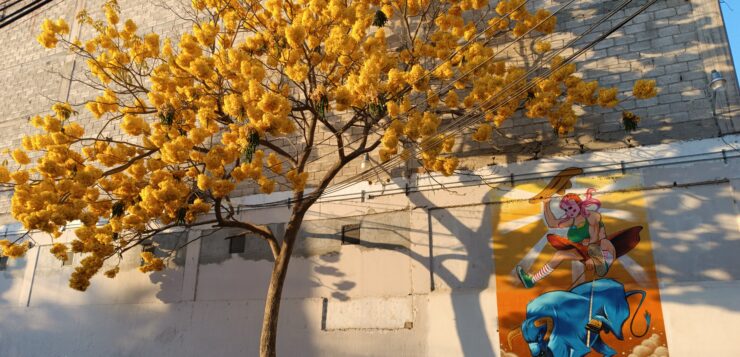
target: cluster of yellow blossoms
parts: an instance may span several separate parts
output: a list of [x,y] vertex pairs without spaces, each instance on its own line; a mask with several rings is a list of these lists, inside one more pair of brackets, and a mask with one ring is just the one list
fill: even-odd
[[[162,259],[158,257],[156,257],[153,253],[149,252],[142,252],[141,257],[144,263],[144,264],[138,268],[141,272],[145,272],[159,271],[164,268],[164,263]],[[115,273],[112,274],[115,275]]]
[[18,244],[5,239],[0,240],[0,248],[3,256],[15,258],[21,257],[25,254],[29,247],[28,243],[24,243]]
[[637,80],[633,88],[633,96],[637,99],[648,99],[656,96],[657,94],[656,82],[653,80]]
[[52,48],[56,46],[58,42],[58,35],[64,35],[69,33],[69,27],[64,19],[61,18],[55,21],[49,19],[45,19],[42,24],[42,33],[36,38],[44,47],[48,48]]
[[[336,135],[349,135],[350,128],[363,125],[380,131],[379,154],[383,162],[398,154],[408,160],[411,150],[400,150],[405,145],[421,145],[421,158],[426,169],[451,175],[459,163],[451,154],[456,140],[441,133],[444,121],[462,113],[479,115],[486,120],[473,133],[473,140],[488,140],[493,128],[512,117],[523,103],[528,117],[548,119],[559,133],[567,133],[576,125],[575,105],[614,107],[619,103],[616,88],[604,88],[575,76],[576,67],[553,55],[548,60],[553,73],[545,78],[527,78],[525,68],[492,57],[496,52],[492,37],[552,34],[557,22],[548,10],[529,11],[524,0],[500,0],[491,11],[479,11],[490,4],[480,0],[433,1],[427,0],[312,0],[282,1],[192,0],[193,9],[201,16],[177,40],[163,39],[156,33],[141,33],[133,19],[121,20],[116,0],[107,0],[103,6],[105,21],[95,20],[83,11],[76,19],[93,30],[92,38],[66,40],[70,28],[63,19],[44,21],[38,41],[49,49],[61,43],[86,61],[100,94],[84,106],[92,115],[119,127],[123,138],[109,138],[99,132],[86,137],[84,128],[70,120],[75,112],[67,103],[54,105],[55,114],[31,119],[41,133],[23,137],[23,146],[10,154],[20,168],[14,171],[0,165],[0,182],[15,184],[11,213],[29,230],[39,230],[57,237],[72,220],[81,222],[70,250],[86,255],[71,277],[70,286],[83,291],[105,260],[138,244],[155,221],[163,225],[193,224],[211,211],[213,204],[225,201],[238,184],[247,180],[269,194],[280,184],[301,194],[308,183],[310,164],[299,166],[302,141],[294,139],[314,135],[317,126],[345,130]],[[162,270],[163,260],[145,251],[141,271]],[[638,99],[655,95],[654,82],[639,81],[633,92]],[[538,38],[531,49],[545,60],[552,49],[550,42]],[[22,254],[23,246],[0,242],[6,255]],[[67,247],[58,243],[52,250],[59,259],[67,259]],[[429,24],[423,31],[410,31],[401,24]],[[114,277],[119,269],[106,270],[105,276]],[[350,117],[363,119],[344,126]],[[479,37],[483,25],[492,27]]]

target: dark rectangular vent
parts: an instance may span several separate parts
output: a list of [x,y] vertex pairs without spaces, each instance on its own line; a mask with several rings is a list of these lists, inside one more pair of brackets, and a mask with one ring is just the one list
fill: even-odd
[[229,237],[229,249],[229,253],[232,254],[237,254],[244,253],[245,251],[245,241],[246,239],[244,235],[238,235],[240,236]]
[[361,228],[361,224],[351,224],[347,225],[342,225],[342,245],[349,244],[360,244],[361,240],[361,234],[360,236]]

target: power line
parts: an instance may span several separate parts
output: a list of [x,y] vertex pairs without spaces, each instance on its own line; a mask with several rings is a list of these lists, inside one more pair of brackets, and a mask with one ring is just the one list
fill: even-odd
[[[585,47],[572,55],[555,68],[551,68],[545,73],[548,75],[568,64],[587,50],[613,33],[657,1],[658,0],[651,0],[636,12],[591,42]],[[378,169],[386,169],[395,164],[399,158],[403,159],[403,155],[398,155],[393,158],[379,165],[376,165],[360,174],[353,176],[326,190],[322,194],[330,194],[341,190],[352,185],[370,175],[375,176]],[[622,4],[598,21],[587,30],[551,56],[554,57],[582,38],[629,4],[633,0],[625,0]],[[471,115],[467,115],[460,119],[443,130],[444,131],[453,129],[453,133],[445,136],[445,139],[459,130],[476,118]],[[497,93],[502,93],[515,85],[521,80],[525,80],[527,75],[533,73],[541,67],[544,62],[543,60],[539,66],[532,69],[527,74],[511,84]],[[519,91],[519,93],[507,99],[511,100],[538,83],[533,81],[526,87]],[[436,145],[433,140],[428,140],[419,144],[419,146],[428,145]],[[303,200],[309,199],[313,199],[315,195],[315,191],[304,196]],[[477,106],[481,107],[496,97],[495,95]],[[502,102],[497,108],[503,105],[508,102]],[[281,204],[280,200],[273,203],[276,204]],[[286,202],[297,202],[290,200],[286,200]]]
[[[353,184],[357,181],[364,180],[368,175],[373,176],[378,174],[377,169],[386,169],[395,163],[403,155],[398,155],[393,158],[379,165],[376,165],[360,174],[353,176],[326,190],[323,194],[329,194],[343,189]],[[550,54],[550,59],[562,52],[581,38],[595,29],[599,25],[614,14],[618,10],[622,8],[633,0],[625,0],[621,7],[613,11],[599,21],[586,31],[571,41],[561,49],[555,52]],[[533,73],[541,67],[545,61],[541,61],[539,65],[532,69],[526,74],[499,91],[495,97],[491,98],[484,102],[477,105],[476,108],[472,108],[471,111],[481,107],[491,100],[500,95],[513,86],[526,79],[527,76]],[[553,16],[566,7],[575,2],[571,0],[556,11],[556,12],[550,15]],[[569,63],[565,61],[555,69],[551,69],[550,73]],[[500,51],[490,57],[485,61],[489,61],[499,53]],[[307,195],[304,199],[313,198]],[[477,66],[473,70],[480,67],[482,63]],[[518,38],[520,39],[526,34],[526,33]],[[571,56],[570,61],[575,57]],[[465,75],[469,74],[469,70]],[[532,85],[537,84],[532,82]],[[463,120],[458,118],[458,121]],[[424,146],[424,143],[419,144]],[[531,28],[527,33],[532,30]],[[510,44],[514,42],[513,40]]]
[[[461,47],[457,48],[444,60],[435,65],[435,66],[421,77],[417,79],[411,84],[406,84],[404,88],[398,93],[402,93],[410,88],[412,85],[417,83],[432,75],[434,71],[446,63],[451,61],[457,54],[475,41],[483,34],[495,25],[490,25],[477,33],[473,38],[463,43]],[[526,0],[509,12],[501,16],[500,18],[506,18],[527,4],[531,0]],[[332,151],[307,161],[306,165],[312,164],[325,157],[336,154]],[[326,142],[333,139],[333,135],[326,138],[315,144],[315,146],[321,145]],[[358,142],[362,140],[362,137],[349,142],[344,145],[346,147]],[[531,32],[531,29],[515,39],[511,43],[517,41]],[[499,51],[487,59],[484,63],[489,61],[495,56],[503,51]],[[537,25],[544,23],[547,19],[552,18],[554,14],[553,13]],[[471,72],[469,71],[457,78],[453,82],[462,78]],[[288,163],[288,159],[280,160],[280,165]],[[434,94],[437,98],[443,90],[438,90]],[[414,104],[407,112],[416,108],[419,104]],[[266,178],[271,179],[280,176],[276,174]],[[379,129],[385,128],[390,123],[388,123]],[[385,119],[385,115],[383,118],[379,118],[378,121]],[[571,0],[568,5],[574,1],[575,0]],[[374,130],[376,134],[378,130]]]
[[[379,168],[384,170],[400,161],[404,160],[402,153],[379,165],[377,165],[367,170],[362,173],[349,178],[333,187],[334,190],[341,189],[343,184],[348,183],[353,184],[354,181],[363,180],[379,174],[377,171]],[[480,108],[493,99],[502,94],[508,89],[522,81],[526,81],[528,75],[540,69],[546,60],[543,60],[536,66],[523,76],[517,79],[504,88],[498,91],[494,97],[490,98],[483,102],[478,104],[474,107],[468,110],[471,113]],[[551,59],[561,53],[576,41],[584,36],[586,32],[573,40],[567,45],[555,52],[551,53],[549,59]],[[502,51],[499,51],[492,56],[488,58],[461,76],[461,78],[471,73],[492,59]],[[507,44],[504,49],[513,44],[535,28],[548,20],[546,19],[530,29],[523,35]],[[548,17],[549,18],[553,16],[575,1],[571,0]],[[433,143],[434,137],[425,139],[422,143],[417,144],[418,147],[429,143]],[[457,120],[459,121],[472,114],[465,114]],[[633,0],[625,0],[630,3]],[[593,30],[589,29],[587,33]],[[445,87],[448,88],[450,84]]]
[[[379,196],[423,192],[437,189],[441,186],[447,188],[456,188],[472,186],[503,184],[513,184],[551,179],[556,176],[562,170],[546,170],[520,174],[502,175],[477,175],[469,174],[460,176],[477,176],[477,179],[442,184],[436,183],[406,188],[402,187],[390,189],[348,193],[324,197],[316,202],[323,203],[349,201],[363,198],[372,199]],[[585,171],[581,176],[593,176],[617,173],[625,174],[629,171],[651,168],[690,164],[721,160],[725,161],[740,158],[740,154],[728,156],[726,151],[710,152],[670,157],[624,161],[616,163],[601,164],[579,167]],[[238,205],[242,209],[252,210],[271,207],[284,206],[288,203],[281,201],[276,201],[257,205]]]
[[[467,180],[461,180],[457,182],[441,184],[436,183],[406,188],[400,188],[348,193],[325,197],[316,203],[325,203],[349,201],[353,201],[364,198],[371,199],[384,195],[408,194],[429,191],[437,189],[441,186],[447,188],[456,188],[487,185],[519,183],[546,180],[555,177],[562,170],[546,170],[508,175],[488,175],[462,174],[458,176],[475,176],[479,179]],[[595,176],[616,173],[625,174],[629,171],[651,168],[690,164],[720,160],[726,162],[731,159],[740,158],[740,154],[730,155],[724,150],[684,155],[680,156],[624,161],[579,167],[585,171],[581,176]],[[242,204],[235,207],[242,211],[249,211],[290,205],[292,203],[281,200],[261,204],[252,205],[248,204]],[[657,188],[683,187],[696,186],[696,183],[675,183],[671,185],[664,185]],[[470,203],[451,207],[473,206],[488,203]],[[17,234],[26,230],[8,231],[6,226],[6,234]],[[714,183],[727,182],[727,178],[710,182]],[[75,227],[77,225],[68,225],[67,229]],[[610,191],[599,191],[604,194]]]
[[[571,62],[577,57],[611,34],[656,2],[658,0],[652,0],[635,13],[624,20],[619,24],[596,39],[592,41],[589,45],[575,53],[565,60],[556,68],[552,68],[546,72],[545,77],[558,70]],[[453,133],[442,136],[436,136],[419,144],[420,148],[420,152],[439,144],[477,119],[473,114],[466,114],[460,119],[443,130],[443,134],[446,130],[453,129]],[[350,178],[340,183],[333,188],[325,191],[331,193],[333,191],[341,190],[348,183],[353,184],[353,180],[363,180],[368,174],[374,176],[379,174],[375,171],[379,168],[386,169],[391,166],[396,164],[399,160],[404,160],[403,155],[397,155],[397,156],[360,174]],[[590,28],[550,57],[554,57],[607,20],[617,12],[627,6],[633,0],[626,0],[618,7],[613,10]],[[527,91],[538,82],[532,81],[529,85],[522,89],[512,96],[506,101],[499,104],[494,110],[499,108]],[[499,91],[498,93],[502,93],[518,84],[517,80]],[[520,79],[526,79],[527,76],[535,72],[539,68],[535,67]],[[496,97],[495,96],[477,105],[478,109]]]

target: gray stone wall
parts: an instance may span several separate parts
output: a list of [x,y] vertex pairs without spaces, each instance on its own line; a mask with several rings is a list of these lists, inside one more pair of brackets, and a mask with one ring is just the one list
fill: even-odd
[[[605,110],[586,109],[574,133],[564,137],[555,136],[547,121],[520,117],[506,122],[489,143],[478,143],[468,139],[458,140],[457,153],[462,159],[462,168],[474,168],[494,163],[529,160],[549,156],[711,137],[738,131],[740,120],[735,113],[740,101],[718,1],[661,0],[586,54],[578,60],[578,71],[588,80],[598,79],[602,85],[618,86],[623,97],[628,95],[635,80],[641,78],[656,79],[661,90],[657,98],[640,101],[629,100],[617,108]],[[72,26],[70,37],[86,35],[74,20],[74,14],[87,7],[95,15],[99,15],[98,2],[87,0],[58,0],[0,30],[0,129],[3,133],[0,149],[18,146],[23,135],[33,131],[26,120],[33,115],[47,113],[53,100],[67,100],[74,104],[82,103],[94,93],[84,85],[62,78],[81,74],[85,64],[61,50],[45,50],[35,41],[42,19],[64,17]],[[189,25],[176,14],[181,2],[177,0],[121,0],[122,18],[133,18],[140,26],[140,31],[155,31],[174,35]],[[619,1],[580,0],[559,13],[559,31],[550,38],[556,50],[618,5]],[[712,116],[711,99],[706,89],[712,69],[720,70],[729,83],[717,99],[717,116]],[[635,11],[647,1],[635,1],[575,45],[579,48]],[[628,134],[621,127],[621,110],[633,111],[642,118],[639,129]],[[361,172],[359,160],[345,168],[334,181],[342,181]],[[316,181],[331,163],[318,160],[311,168],[310,180]],[[89,131],[102,124],[81,109],[80,120]],[[539,0],[536,4],[556,10],[563,3],[550,0]],[[392,170],[377,177],[376,181],[403,174],[401,170]],[[332,147],[319,149],[316,158],[331,153]],[[528,62],[531,58],[511,55],[511,60]],[[242,187],[239,194],[255,193],[251,187]],[[107,134],[114,137],[122,133],[114,130]],[[376,164],[377,156],[370,159]]]
[[[391,213],[381,213],[350,217],[340,217],[305,221],[301,227],[294,251],[294,255],[305,258],[315,256],[335,254],[339,253],[343,245],[348,244],[355,245],[362,249],[385,249],[403,251],[407,251],[410,246],[409,229],[410,225],[410,211],[399,211]],[[236,229],[205,230],[200,238],[201,246],[199,260],[202,264],[221,263],[234,255],[247,260],[258,261],[262,260],[273,261],[273,257],[268,245],[264,240],[252,233],[245,236],[243,253],[229,253],[230,240],[244,234],[244,230]],[[271,229],[280,238],[284,229],[284,223],[270,224]],[[357,241],[343,241],[344,230],[352,230],[347,236],[357,238]]]
[[[658,97],[648,100],[628,100],[614,109],[585,108],[575,132],[565,137],[556,136],[546,121],[520,117],[505,123],[499,132],[494,132],[493,143],[476,143],[466,139],[457,149],[466,159],[463,164],[472,169],[487,164],[537,159],[547,156],[571,155],[584,152],[706,138],[736,132],[740,126],[736,111],[739,101],[735,72],[732,64],[723,21],[717,1],[660,0],[630,22],[580,57],[577,63],[578,72],[587,80],[598,80],[602,86],[618,86],[621,98],[630,96],[633,83],[638,79],[655,79],[659,88]],[[599,19],[617,6],[622,1],[578,1],[570,8],[559,14],[558,32],[552,37],[554,50],[559,48],[576,36],[583,33]],[[574,47],[579,49],[638,10],[646,1],[633,1],[627,8],[618,12],[611,20],[599,25],[594,33],[578,41]],[[720,71],[727,80],[726,90],[717,95],[717,116],[712,115],[711,98],[707,88],[713,69]],[[628,133],[621,127],[622,110],[632,111],[642,118],[637,131]],[[557,2],[545,1],[545,5],[560,6]],[[525,62],[531,58],[519,56]]]

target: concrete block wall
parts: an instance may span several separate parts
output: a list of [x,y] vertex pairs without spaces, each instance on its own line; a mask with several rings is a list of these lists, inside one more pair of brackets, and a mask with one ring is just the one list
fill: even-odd
[[[736,131],[738,126],[736,111],[740,101],[718,1],[659,0],[656,4],[588,52],[578,62],[578,71],[588,80],[598,79],[602,84],[618,86],[624,95],[628,95],[635,79],[655,78],[661,90],[657,99],[645,101],[630,100],[614,110],[590,110],[584,113],[575,133],[564,138],[555,136],[546,121],[518,118],[506,123],[489,143],[477,143],[470,140],[460,140],[457,150],[465,168],[476,168],[492,163],[512,162],[555,155],[561,155],[682,140],[705,138]],[[83,85],[59,77],[83,76],[85,64],[60,50],[45,51],[35,40],[42,19],[63,17],[74,24],[74,13],[87,7],[93,15],[100,15],[98,2],[87,0],[57,0],[0,31],[0,121],[0,129],[9,134],[0,143],[0,149],[17,146],[22,136],[32,131],[25,121],[33,115],[48,113],[52,100],[66,100],[80,105],[95,93]],[[161,1],[128,0],[120,2],[124,19],[129,17],[140,23],[140,31],[154,31],[175,35],[189,25],[177,15],[184,3],[174,0]],[[585,30],[619,3],[589,0],[576,2],[558,14],[559,23],[558,32],[551,37],[555,50]],[[705,91],[712,68],[721,71],[728,81],[727,90],[719,95],[717,102],[718,116],[712,117],[710,99]],[[576,44],[578,48],[638,9],[645,1],[635,1],[609,21],[600,25],[595,32]],[[621,125],[621,110],[631,110],[643,118],[639,130],[626,134]],[[336,178],[335,183],[350,178],[362,171],[359,160],[345,168]],[[316,162],[310,179],[315,182],[330,163],[328,157]],[[89,131],[102,125],[83,110],[79,118]],[[531,4],[555,10],[563,4],[550,0],[542,0]],[[375,181],[383,181],[392,176],[399,176],[402,172],[390,170],[376,177]],[[84,38],[88,30],[73,24],[70,38],[80,34]],[[257,192],[252,186],[240,187],[239,195]],[[321,157],[332,149],[328,147],[315,155]],[[120,130],[107,133],[114,137],[121,135]],[[371,164],[377,163],[377,156],[372,156]]]
[[[450,190],[428,190],[435,180],[421,176],[417,184],[420,190],[410,194],[380,195],[362,201],[359,195],[342,201],[319,204],[310,212],[302,232],[305,242],[289,267],[281,310],[279,350],[282,355],[323,356],[329,355],[376,356],[500,356],[493,252],[496,248],[491,239],[497,220],[490,201],[495,190],[510,190],[508,183],[489,186],[470,182],[467,176],[436,178],[450,187],[464,181],[468,183]],[[34,235],[38,245],[24,258],[0,274],[0,319],[14,323],[0,324],[5,343],[0,344],[0,356],[198,355],[256,355],[260,322],[271,262],[256,250],[230,255],[225,240],[234,232],[202,230],[163,236],[163,250],[188,243],[167,270],[149,275],[139,273],[137,251],[125,255],[116,281],[98,275],[84,294],[65,287],[71,269],[56,261],[48,251],[50,242],[45,235]],[[730,149],[740,138],[736,135],[725,138],[729,144],[717,139],[581,155],[486,168],[476,172],[482,177],[522,175],[574,166],[639,162],[658,166],[627,170],[644,188],[648,222],[641,222],[650,232],[658,275],[670,353],[674,356],[733,356],[740,352],[729,340],[740,317],[738,301],[740,269],[733,262],[740,249],[740,232],[737,224],[738,154]],[[287,212],[274,208],[242,212],[262,224],[275,223],[272,228],[278,230]],[[361,245],[341,244],[341,232],[344,225],[361,223]],[[702,158],[701,162],[667,164],[670,160],[681,161]],[[61,239],[71,239],[70,230]]]
[[[577,62],[578,72],[587,80],[598,80],[602,85],[619,87],[620,97],[630,97],[633,84],[638,79],[656,79],[659,89],[658,97],[648,100],[627,100],[614,109],[585,108],[575,131],[566,137],[556,137],[547,121],[520,117],[502,125],[500,133],[494,131],[492,143],[476,143],[466,139],[457,149],[465,159],[462,164],[470,169],[489,164],[536,159],[548,156],[571,155],[585,152],[713,137],[738,131],[738,89],[718,1],[661,0],[581,56]],[[558,33],[544,38],[552,40],[554,49],[558,49],[576,36],[583,33],[599,19],[618,6],[622,1],[587,1],[575,3],[558,14]],[[596,37],[638,10],[647,1],[633,1],[610,20],[599,25],[593,33],[578,41],[574,47],[579,50]],[[707,88],[712,70],[719,70],[727,81],[726,90],[717,94],[717,116],[712,115],[711,98]],[[630,133],[624,131],[621,120],[623,110],[632,111],[642,119],[637,130]],[[544,0],[543,5],[554,10],[563,4]],[[526,62],[535,58],[526,54],[513,57]],[[573,53],[565,50],[564,55]]]

